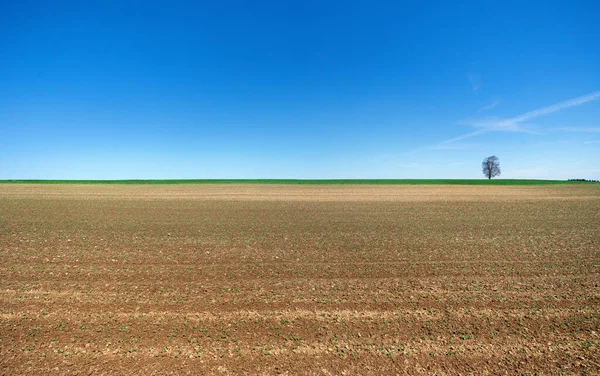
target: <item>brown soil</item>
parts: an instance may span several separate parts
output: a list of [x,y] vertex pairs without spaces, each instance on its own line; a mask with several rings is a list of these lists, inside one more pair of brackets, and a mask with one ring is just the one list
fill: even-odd
[[598,185],[548,187],[422,186],[131,185],[0,185],[0,374],[204,374],[363,375],[408,374],[600,374],[600,189]]

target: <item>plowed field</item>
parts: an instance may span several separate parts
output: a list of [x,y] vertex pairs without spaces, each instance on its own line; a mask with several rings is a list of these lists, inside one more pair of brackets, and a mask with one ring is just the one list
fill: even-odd
[[370,375],[399,374],[598,374],[600,370],[600,185],[528,186],[401,186],[187,185],[40,185],[0,184],[0,374],[209,374]]

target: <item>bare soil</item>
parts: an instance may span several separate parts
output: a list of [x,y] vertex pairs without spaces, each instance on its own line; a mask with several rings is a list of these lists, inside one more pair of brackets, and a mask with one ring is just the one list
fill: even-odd
[[95,374],[317,375],[452,374],[600,374],[600,185],[549,186],[401,186],[185,185],[0,185],[0,375]]

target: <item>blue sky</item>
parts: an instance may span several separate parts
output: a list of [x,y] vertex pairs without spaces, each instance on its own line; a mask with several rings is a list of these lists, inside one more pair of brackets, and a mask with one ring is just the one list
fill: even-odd
[[483,1],[479,2],[229,1],[186,2],[122,1],[0,1],[0,179],[241,178],[483,178],[480,169],[482,159],[493,154],[499,156],[504,178],[600,178],[600,1]]

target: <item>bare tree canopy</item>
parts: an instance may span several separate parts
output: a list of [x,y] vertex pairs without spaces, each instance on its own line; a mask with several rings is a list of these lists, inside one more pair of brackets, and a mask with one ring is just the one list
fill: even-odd
[[494,178],[492,177],[500,176],[501,173],[499,161],[499,158],[495,156],[492,156],[485,158],[482,163],[482,171],[484,175],[485,176],[489,179]]

